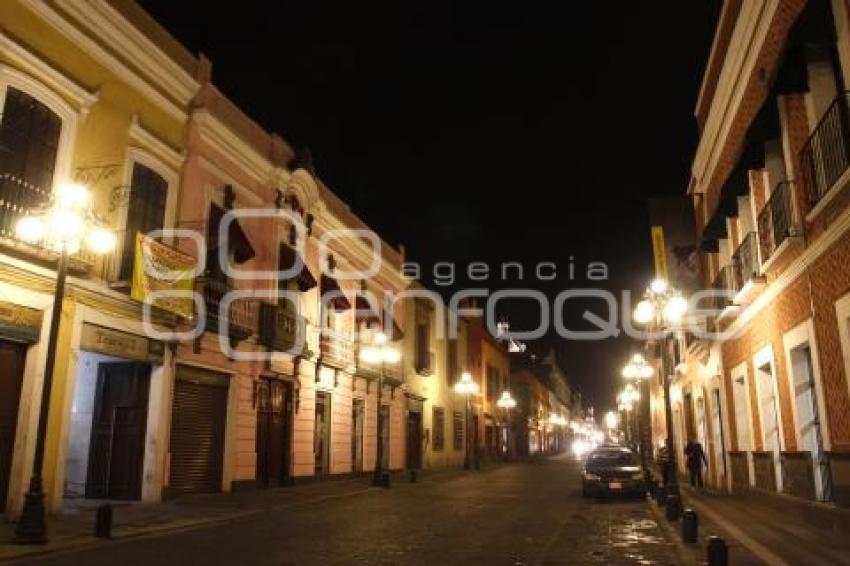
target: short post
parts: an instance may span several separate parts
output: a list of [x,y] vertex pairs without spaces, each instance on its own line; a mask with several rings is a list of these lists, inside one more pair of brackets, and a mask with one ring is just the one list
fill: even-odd
[[666,496],[666,515],[667,519],[671,521],[675,521],[679,519],[681,514],[681,503],[679,497],[676,495],[671,493]]
[[412,468],[409,472],[409,479],[410,483],[416,483],[418,479],[418,475],[417,470],[413,469]]
[[113,521],[113,507],[107,503],[98,506],[96,512],[95,537],[108,539],[111,538],[112,525]]
[[667,497],[666,487],[663,485],[657,485],[655,494],[657,505],[661,507],[665,506]]
[[728,566],[728,547],[723,538],[716,536],[711,536],[708,538],[707,549],[707,560],[708,566]]
[[683,512],[681,528],[683,542],[688,543],[696,543],[698,539],[698,525],[699,523],[697,515],[693,509],[688,508]]

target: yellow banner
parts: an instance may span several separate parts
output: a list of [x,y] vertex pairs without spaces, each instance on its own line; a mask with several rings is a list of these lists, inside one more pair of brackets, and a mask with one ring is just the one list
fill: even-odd
[[[189,319],[194,317],[194,301],[191,294],[194,289],[194,271],[197,261],[190,256],[173,249],[138,232],[136,235],[131,297],[136,300],[176,314]],[[151,296],[157,292],[178,292],[183,292],[185,296]]]
[[668,275],[666,255],[663,228],[660,226],[652,226],[651,230],[654,261],[655,273],[656,277],[666,280],[668,279]]

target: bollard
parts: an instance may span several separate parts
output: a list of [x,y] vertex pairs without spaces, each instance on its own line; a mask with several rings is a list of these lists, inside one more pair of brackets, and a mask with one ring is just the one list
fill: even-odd
[[411,469],[409,473],[409,479],[410,483],[416,483],[418,479],[418,477],[417,470]]
[[728,566],[728,548],[725,542],[721,537],[715,536],[711,536],[708,538],[707,549],[707,560],[708,566]]
[[97,507],[96,516],[95,533],[95,537],[108,539],[111,538],[111,534],[113,518],[113,507],[109,504],[103,504]]
[[669,494],[666,498],[666,515],[667,519],[671,521],[675,521],[680,518],[681,510],[681,504],[678,496],[674,494]]
[[390,488],[391,486],[391,478],[389,472],[384,472],[382,476],[381,480],[382,487],[386,488]]
[[698,527],[699,523],[697,514],[692,509],[688,508],[682,513],[682,522],[681,526],[683,543],[696,543],[698,540]]

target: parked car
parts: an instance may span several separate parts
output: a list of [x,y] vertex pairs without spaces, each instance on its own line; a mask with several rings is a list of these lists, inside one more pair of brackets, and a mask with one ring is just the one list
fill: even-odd
[[640,465],[633,451],[625,447],[603,446],[590,452],[585,461],[582,473],[582,493],[584,497],[599,497],[611,495],[623,495],[639,497],[645,496],[646,490],[646,479]]

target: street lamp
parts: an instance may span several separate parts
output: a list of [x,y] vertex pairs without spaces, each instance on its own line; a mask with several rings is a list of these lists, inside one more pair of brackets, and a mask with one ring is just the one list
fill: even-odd
[[69,183],[57,186],[46,206],[21,218],[16,225],[16,236],[27,243],[41,246],[58,253],[55,288],[50,326],[34,457],[31,477],[20,520],[16,526],[14,542],[20,544],[43,544],[47,542],[45,509],[42,473],[51,393],[55,363],[57,342],[69,256],[78,252],[83,246],[96,253],[108,253],[115,248],[115,235],[100,222],[92,211],[90,190],[81,185]]
[[[454,391],[459,394],[465,395],[466,401],[466,446],[464,462],[464,469],[470,469],[470,437],[469,430],[471,403],[470,399],[471,395],[479,393],[479,385],[473,380],[471,374],[467,371],[463,371],[459,380],[454,386]],[[476,455],[476,468],[477,466],[477,453]]]
[[506,457],[510,458],[511,448],[511,429],[512,425],[511,412],[516,406],[516,401],[512,396],[509,390],[505,389],[496,403],[498,408],[502,409],[506,414],[506,436],[505,440],[506,444]]
[[378,332],[372,336],[372,344],[361,347],[359,355],[364,362],[380,365],[377,393],[377,414],[376,449],[376,459],[373,476],[373,486],[389,487],[389,483],[386,477],[383,467],[383,426],[382,403],[382,395],[384,379],[385,363],[393,364],[399,362],[401,354],[398,349],[389,344],[387,336],[383,332]]
[[[622,371],[623,377],[628,380],[637,382],[639,387],[653,376],[655,372],[654,368],[647,362],[643,355],[639,353],[635,353],[630,360],[624,367]],[[638,446],[640,451],[641,461],[644,470],[648,470],[647,455],[648,449],[642,429],[644,425],[640,403],[635,414],[638,439]],[[648,385],[646,394],[649,395]],[[648,416],[645,422],[649,422]]]
[[637,323],[651,326],[662,332],[661,345],[661,370],[665,399],[665,411],[667,462],[668,470],[665,471],[663,480],[667,493],[680,497],[677,476],[676,454],[674,448],[671,399],[670,394],[670,381],[667,369],[667,337],[670,327],[680,322],[687,312],[688,304],[678,291],[669,287],[664,279],[659,278],[653,281],[645,293],[644,299],[639,302],[635,309],[633,316]]

